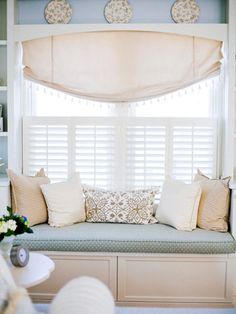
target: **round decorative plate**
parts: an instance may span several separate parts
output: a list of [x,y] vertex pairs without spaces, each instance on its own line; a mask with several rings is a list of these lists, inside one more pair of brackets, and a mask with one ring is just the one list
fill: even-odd
[[65,0],[53,0],[49,2],[45,8],[45,17],[46,21],[50,24],[66,24],[71,20],[72,14],[72,9],[69,3]]
[[192,23],[196,22],[200,14],[200,9],[195,0],[177,0],[173,5],[171,9],[171,11],[172,19],[177,23]]
[[128,1],[126,0],[110,0],[105,7],[104,12],[105,17],[108,23],[128,23],[132,17],[132,8]]

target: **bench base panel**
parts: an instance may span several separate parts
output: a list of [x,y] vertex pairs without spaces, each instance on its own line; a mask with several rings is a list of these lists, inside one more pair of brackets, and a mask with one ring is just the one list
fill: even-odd
[[50,302],[59,289],[72,279],[79,276],[90,276],[98,278],[106,284],[112,292],[117,304],[129,306],[150,306],[191,307],[195,306],[204,307],[231,307],[234,303],[234,289],[235,275],[234,271],[235,255],[229,255],[155,254],[150,254],[94,253],[52,252],[40,252],[49,256],[55,263],[56,268],[49,279],[43,283],[28,290],[34,302],[40,303],[45,303]]

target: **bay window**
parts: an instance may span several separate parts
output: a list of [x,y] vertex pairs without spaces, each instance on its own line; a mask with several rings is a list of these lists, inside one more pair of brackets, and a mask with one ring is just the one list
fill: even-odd
[[49,176],[54,182],[64,180],[74,172],[80,172],[82,183],[107,188],[134,188],[161,185],[167,175],[190,183],[199,167],[206,175],[213,176],[217,174],[219,165],[218,148],[220,144],[219,127],[219,116],[221,100],[221,76],[216,77],[199,82],[184,89],[161,96],[138,102],[113,103],[92,101],[61,92],[30,81],[25,80],[24,85],[26,106],[23,127],[23,162],[24,172],[33,175],[40,167],[44,167]]

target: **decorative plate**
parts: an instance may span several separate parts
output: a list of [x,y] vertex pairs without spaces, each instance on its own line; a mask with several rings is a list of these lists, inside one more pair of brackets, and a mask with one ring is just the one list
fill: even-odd
[[110,0],[105,7],[104,11],[104,15],[108,23],[128,23],[132,17],[132,8],[128,1],[129,0]]
[[172,19],[177,23],[192,23],[196,22],[200,14],[200,9],[195,0],[177,0],[173,5],[171,9],[171,11]]
[[69,3],[65,0],[53,0],[49,2],[45,8],[45,17],[46,21],[50,24],[66,24],[71,20],[72,14],[72,9]]

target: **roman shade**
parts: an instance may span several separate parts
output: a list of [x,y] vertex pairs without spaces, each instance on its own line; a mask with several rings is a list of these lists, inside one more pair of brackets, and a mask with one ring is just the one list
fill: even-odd
[[23,55],[24,73],[27,78],[38,81],[42,84],[70,93],[95,100],[119,102],[124,101],[133,101],[157,96],[177,90],[209,77],[219,72],[222,58],[221,50],[222,42],[218,41],[188,36],[155,32],[139,31],[106,31],[102,32],[91,32],[77,33],[47,37],[23,42]]

